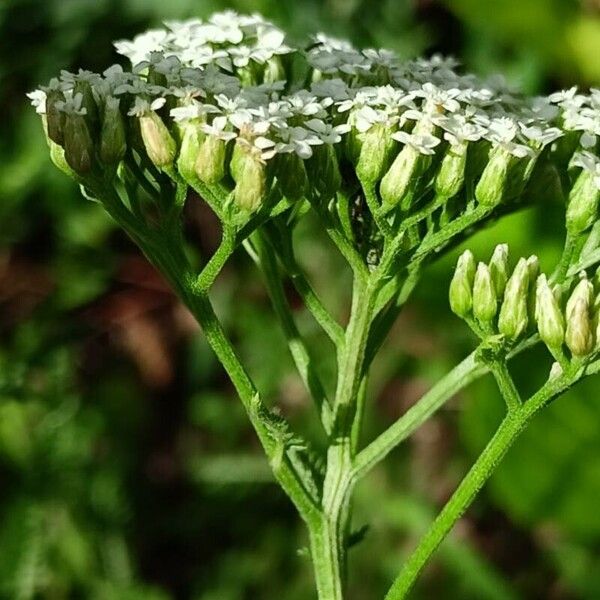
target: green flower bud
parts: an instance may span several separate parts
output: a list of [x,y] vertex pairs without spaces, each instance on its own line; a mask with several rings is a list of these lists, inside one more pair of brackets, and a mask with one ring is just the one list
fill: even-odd
[[64,103],[65,97],[61,90],[52,89],[47,91],[46,104],[46,127],[47,137],[54,142],[62,146],[64,142],[65,113],[58,109],[57,103]]
[[231,173],[236,185],[233,194],[233,198],[236,205],[249,212],[254,212],[261,206],[264,201],[266,193],[266,170],[264,162],[257,156],[239,143],[235,144],[231,165]]
[[437,195],[444,198],[452,198],[459,192],[464,184],[468,145],[468,142],[460,142],[462,143],[450,145],[442,160],[440,168],[435,178],[434,185]]
[[119,99],[112,97],[107,97],[103,114],[100,138],[99,156],[101,161],[107,165],[113,165],[119,163],[125,155],[127,147],[125,128],[123,117],[119,109]]
[[557,349],[561,347],[565,338],[565,325],[563,315],[556,298],[548,283],[546,276],[542,274],[537,279],[535,316],[540,337],[547,346],[552,349]]
[[154,165],[160,168],[171,166],[175,159],[177,150],[176,143],[160,116],[152,110],[143,113],[139,118],[140,131],[146,152],[149,158]]
[[394,152],[398,144],[391,136],[393,129],[391,126],[381,123],[375,123],[364,133],[360,135],[362,141],[358,161],[356,165],[356,172],[360,180],[369,183],[374,184],[380,180],[385,172],[389,169]]
[[469,315],[473,306],[473,294],[472,292],[476,269],[474,256],[471,251],[467,250],[459,257],[449,290],[449,297],[451,309],[454,313],[463,318]]
[[48,138],[48,143],[50,150],[50,156],[51,160],[56,167],[70,177],[76,179],[76,174],[66,161],[64,148],[60,146]]
[[361,135],[355,126],[356,118],[356,111],[350,111],[347,122],[351,127],[350,131],[344,136],[342,142],[345,156],[350,163],[356,164],[359,159],[362,143]]
[[566,306],[565,313],[567,321],[569,320],[576,304],[579,300],[583,300],[588,307],[592,306],[594,298],[594,291],[592,283],[586,277],[585,273],[582,273],[581,279],[575,287],[568,300]]
[[428,157],[421,154],[413,147],[405,145],[396,157],[391,166],[382,179],[380,186],[380,192],[383,203],[392,206],[396,205],[402,201],[412,188],[416,187],[417,179],[421,176],[428,165]]
[[80,175],[84,175],[90,171],[93,163],[94,149],[93,142],[85,119],[83,115],[74,113],[66,114],[65,122],[64,137],[64,155],[66,161],[73,171]]
[[287,79],[284,67],[281,58],[276,55],[269,59],[266,63],[264,68],[263,77],[263,83],[273,83],[278,81],[282,81]]
[[178,170],[185,180],[189,182],[195,180],[197,175],[195,169],[201,145],[206,136],[200,127],[201,121],[195,119],[191,119],[178,124],[180,143],[180,148],[177,163]]
[[221,181],[225,176],[225,163],[227,152],[227,142],[214,135],[207,135],[200,145],[195,164],[195,172],[200,180],[209,185],[215,184]]
[[283,196],[290,200],[298,200],[305,196],[308,186],[308,176],[304,162],[295,152],[276,155],[276,177]]
[[589,308],[589,304],[585,301],[583,297],[578,297],[572,306],[570,314],[567,318],[565,340],[567,346],[575,357],[583,357],[589,354],[593,350],[594,344]]
[[474,315],[481,323],[491,323],[496,315],[498,306],[496,291],[488,266],[483,263],[479,263],[474,279],[472,305]]
[[498,298],[502,298],[505,290],[508,277],[508,256],[509,250],[507,244],[501,244],[496,246],[496,247],[489,263],[489,268],[492,280],[494,284],[495,290]]
[[475,189],[475,197],[480,204],[491,207],[498,205],[503,199],[508,177],[510,167],[515,160],[515,157],[501,147],[497,147],[490,151],[489,160]]
[[536,255],[531,255],[527,260],[527,265],[529,274],[530,282],[534,282],[537,278],[539,274],[540,269],[539,260]]
[[591,228],[598,216],[598,207],[600,200],[600,190],[596,184],[594,172],[584,169],[578,176],[572,189],[569,195],[566,214],[566,222],[568,231],[576,235],[584,232]]
[[507,283],[498,323],[499,332],[503,334],[509,341],[516,341],[526,330],[528,323],[528,314],[529,268],[526,259],[521,258]]
[[324,144],[322,145],[313,147],[313,155],[306,162],[306,168],[308,173],[310,173],[310,187],[318,192],[322,198],[328,199],[334,196],[341,187],[341,175],[336,151],[334,146],[330,144]]
[[78,93],[82,95],[82,99],[81,106],[86,110],[85,118],[91,134],[95,137],[98,131],[100,121],[98,107],[95,100],[91,85],[88,81],[82,80],[77,80],[72,91],[74,95]]

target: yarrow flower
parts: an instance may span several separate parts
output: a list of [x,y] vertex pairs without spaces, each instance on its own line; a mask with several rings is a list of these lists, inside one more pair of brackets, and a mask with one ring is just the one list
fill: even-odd
[[[259,159],[269,173],[280,172],[275,179],[265,176],[264,182],[282,181],[280,156],[310,160],[317,153],[327,184],[315,177],[314,182],[330,193],[344,184],[339,172],[353,168],[358,178],[374,186],[383,204],[407,204],[431,190],[444,197],[462,196],[468,204],[468,190],[475,190],[475,200],[491,206],[524,191],[538,161],[560,160],[593,175],[597,183],[597,140],[600,135],[600,92],[594,89],[587,96],[574,88],[543,97],[528,99],[511,89],[501,77],[482,80],[473,75],[459,73],[457,60],[440,56],[403,61],[388,49],[357,49],[349,43],[319,33],[307,49],[291,47],[281,29],[257,15],[245,16],[227,10],[206,20],[168,21],[163,27],[114,44],[118,52],[131,60],[130,70],[114,64],[99,75],[90,71],[66,72],[28,95],[37,112],[44,116],[48,139],[62,147],[66,114],[82,116],[91,140],[100,142],[100,127],[119,143],[100,143],[103,156],[121,157],[123,143],[142,151],[136,127],[126,127],[126,119],[138,119],[145,148],[164,169],[177,164],[188,174],[198,171],[208,182],[216,179],[229,186],[242,150]],[[298,81],[291,79],[292,62],[300,55],[311,67]],[[115,131],[101,121],[108,113],[120,124]],[[196,166],[215,151],[209,171]],[[286,168],[303,170],[302,164],[290,159]],[[94,151],[89,153],[90,164],[96,159]]]

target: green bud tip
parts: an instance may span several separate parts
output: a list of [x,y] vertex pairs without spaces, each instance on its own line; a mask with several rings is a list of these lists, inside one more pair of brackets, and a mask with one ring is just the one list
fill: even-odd
[[486,264],[479,262],[474,280],[473,291],[473,314],[481,323],[491,323],[496,315],[498,306],[496,291],[489,268]]
[[508,265],[509,249],[507,244],[498,244],[495,249],[489,263],[489,268],[498,298],[502,298],[505,290],[508,277],[509,266]]
[[453,278],[450,284],[449,294],[450,304],[452,311],[459,316],[465,317],[470,314],[473,304],[473,297],[472,292],[476,269],[474,256],[470,250],[466,250],[458,259]]

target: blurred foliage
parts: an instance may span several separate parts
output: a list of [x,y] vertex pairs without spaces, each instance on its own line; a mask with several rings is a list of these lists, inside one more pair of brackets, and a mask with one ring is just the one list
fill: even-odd
[[[191,320],[132,245],[94,204],[83,200],[70,182],[51,167],[37,120],[23,94],[64,68],[102,69],[115,60],[110,41],[128,37],[167,18],[203,16],[222,8],[261,12],[298,37],[322,30],[366,46],[390,46],[405,56],[441,51],[458,56],[472,70],[483,73],[501,72],[533,94],[559,86],[600,84],[600,4],[595,0],[340,0],[196,2],[189,0],[4,0],[0,5],[0,279],[0,598],[185,599],[204,600],[307,599],[312,585],[303,532],[290,506],[273,483],[230,385]],[[595,380],[563,397],[531,426],[420,582],[415,599],[600,598],[600,394]],[[491,380],[481,381],[432,420],[359,488],[355,525],[370,527],[351,555],[352,599],[380,598],[400,563],[490,435],[503,407]],[[447,308],[446,291],[454,254],[431,268],[393,334],[374,373],[365,436],[371,436],[397,416],[471,348],[474,340]],[[216,289],[217,306],[258,384],[300,427],[312,431],[306,400],[268,306],[268,300],[248,260],[239,255]],[[544,267],[552,264],[561,248],[560,207],[550,202],[501,222],[468,243],[478,255],[486,255],[499,240],[509,242],[514,255],[538,252]],[[300,253],[320,293],[341,319],[345,317],[347,274],[306,223],[298,237]],[[215,223],[195,198],[188,210],[189,237],[203,254],[210,254],[219,238]],[[514,372],[525,390],[547,373],[549,358],[534,351]],[[298,315],[325,372],[333,368],[327,350],[306,315]]]

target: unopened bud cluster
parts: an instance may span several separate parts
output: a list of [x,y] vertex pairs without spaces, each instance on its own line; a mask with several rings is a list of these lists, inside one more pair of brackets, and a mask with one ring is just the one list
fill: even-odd
[[[114,64],[101,74],[84,71],[74,74],[66,72],[29,96],[43,118],[53,160],[60,168],[80,180],[98,173],[120,175],[119,164],[134,157],[144,169],[150,166],[181,177],[192,186],[214,186],[227,193],[241,210],[256,211],[272,193],[290,200],[333,197],[341,189],[355,190],[356,179],[376,190],[383,213],[406,215],[426,196],[490,206],[525,197],[527,190],[544,185],[553,169],[569,170],[572,187],[561,191],[568,200],[568,225],[575,233],[589,229],[596,215],[600,191],[600,164],[596,135],[600,112],[600,91],[584,95],[571,90],[541,98],[523,98],[498,79],[483,81],[456,71],[455,61],[438,57],[403,62],[389,50],[358,50],[346,42],[319,35],[305,48],[292,48],[282,31],[258,16],[242,16],[226,11],[203,21],[168,22],[164,27],[115,44],[117,51],[131,60],[130,70]],[[487,273],[479,269],[478,286],[485,289]],[[476,309],[491,312],[491,305]]]
[[540,274],[537,257],[521,258],[511,272],[508,266],[508,246],[498,245],[489,263],[476,264],[473,254],[467,250],[459,258],[450,286],[450,304],[453,311],[468,322],[482,338],[500,334],[508,348],[536,332],[554,356],[588,357],[600,350],[600,292],[583,272],[571,290],[566,291],[558,285],[552,286],[545,274]]

